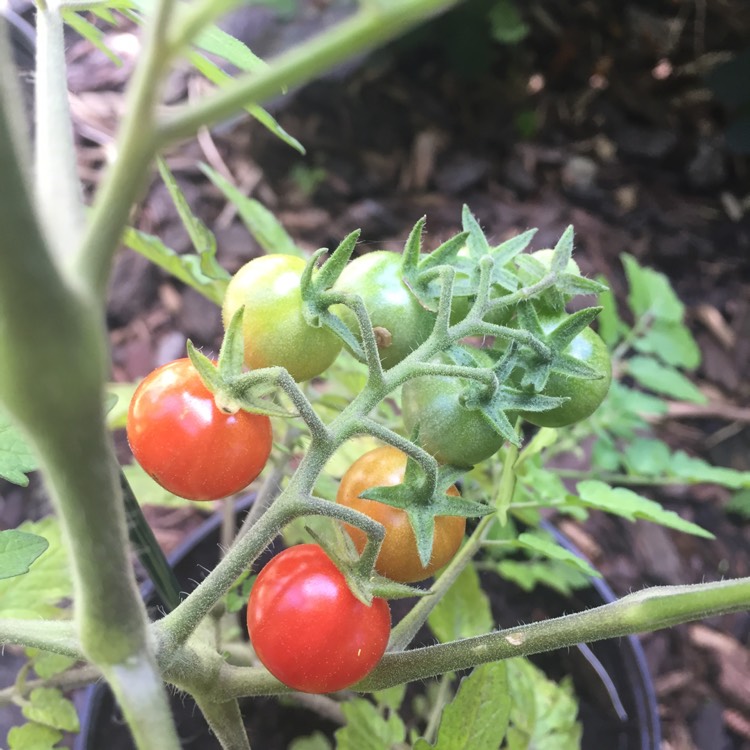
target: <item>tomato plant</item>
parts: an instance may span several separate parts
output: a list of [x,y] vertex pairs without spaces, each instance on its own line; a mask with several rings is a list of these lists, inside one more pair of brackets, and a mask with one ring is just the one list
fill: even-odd
[[225,414],[216,407],[213,396],[203,383],[189,359],[179,359],[152,371],[139,385],[130,403],[127,422],[127,436],[135,459],[159,484],[174,494],[192,500],[214,500],[230,495],[244,488],[258,476],[267,461],[272,446],[272,433],[269,417],[241,411],[234,414]]
[[[570,399],[560,406],[544,412],[521,412],[521,416],[529,422],[538,426],[561,427],[579,422],[592,414],[603,401],[609,389],[612,371],[610,357],[607,347],[597,333],[590,328],[584,328],[563,351],[563,353],[588,366],[601,375],[598,379],[586,379],[564,375],[553,370],[550,374],[542,393],[549,396],[566,397]],[[540,322],[544,331],[548,332],[556,327],[560,321],[559,317],[549,316],[540,318]]]
[[[376,251],[362,255],[350,262],[341,274],[334,287],[338,291],[356,294],[362,298],[375,330],[382,364],[386,368],[396,365],[428,338],[435,320],[435,314],[423,306],[402,279],[402,258],[400,254],[388,251]],[[354,313],[344,306],[336,306],[334,311],[358,337],[359,331]]]
[[386,601],[376,597],[368,607],[352,594],[342,573],[318,545],[302,544],[285,550],[270,561],[259,574],[249,595],[247,615],[248,630],[253,647],[260,660],[275,677],[288,686],[304,692],[325,693],[344,689],[365,677],[377,664],[385,651],[390,633],[390,610]]
[[[405,453],[391,446],[381,446],[363,455],[352,464],[341,479],[336,499],[339,504],[352,508],[363,513],[384,526],[386,533],[375,566],[378,573],[395,581],[407,583],[423,580],[448,563],[458,550],[464,535],[466,521],[464,517],[450,516],[436,516],[432,555],[427,567],[423,567],[419,558],[414,532],[405,511],[381,502],[360,497],[365,491],[374,487],[399,485],[403,480],[407,461]],[[366,537],[363,531],[351,525],[343,524],[359,552],[364,548]],[[449,495],[458,496],[458,490],[453,485],[448,491]]]
[[462,404],[461,399],[469,382],[464,379],[444,376],[432,375],[412,379],[405,383],[402,390],[403,419],[407,433],[412,433],[418,425],[418,443],[441,463],[464,467],[470,467],[494,455],[502,446],[504,439],[493,428],[480,411],[469,409]]
[[296,381],[303,381],[319,375],[334,361],[342,346],[340,339],[328,328],[310,326],[304,318],[300,282],[305,263],[303,259],[290,255],[272,254],[253,259],[238,270],[229,283],[222,308],[223,323],[228,326],[233,316],[240,307],[244,306],[242,330],[245,342],[245,363],[252,369],[275,366],[285,367]]

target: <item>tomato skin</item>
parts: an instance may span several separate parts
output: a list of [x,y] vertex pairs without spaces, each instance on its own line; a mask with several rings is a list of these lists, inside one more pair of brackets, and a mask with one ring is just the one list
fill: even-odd
[[[466,519],[458,516],[436,516],[432,557],[427,567],[423,567],[419,558],[415,536],[405,511],[377,501],[360,498],[360,494],[376,486],[395,486],[403,481],[407,461],[405,453],[391,446],[382,446],[366,453],[352,464],[341,479],[336,499],[339,504],[361,512],[383,525],[387,531],[375,565],[376,572],[395,581],[407,583],[423,580],[448,563],[459,549],[465,531]],[[345,529],[360,552],[365,547],[366,537],[363,531],[344,523]],[[450,495],[459,496],[458,490],[453,486],[447,491]]]
[[489,424],[478,411],[467,409],[459,401],[468,384],[466,379],[444,376],[424,376],[407,381],[402,388],[402,414],[407,435],[419,424],[418,443],[440,463],[468,468],[477,464],[495,454],[505,441]]
[[253,647],[260,660],[272,674],[284,684],[297,690],[310,693],[326,693],[343,689],[361,680],[377,665],[386,649],[391,629],[390,609],[385,599],[375,597],[368,607],[353,596],[343,575],[320,547],[313,544],[303,544],[285,550],[271,560],[261,571],[252,588],[248,602],[247,619],[248,630]]
[[[538,426],[549,427],[561,427],[576,423],[590,416],[599,406],[606,396],[610,386],[612,373],[610,356],[607,347],[597,333],[587,327],[574,338],[564,351],[603,375],[600,379],[592,380],[571,377],[552,371],[542,392],[545,395],[571,399],[560,406],[548,411],[539,413],[521,412],[520,415],[527,421]],[[543,329],[547,332],[554,328],[560,321],[555,317],[539,318]]]
[[245,364],[252,369],[275,366],[285,367],[296,381],[304,381],[319,375],[334,361],[342,346],[341,340],[328,328],[311,326],[304,320],[300,281],[306,261],[295,256],[272,254],[253,259],[239,269],[229,282],[222,307],[222,318],[226,328],[240,306],[245,306],[242,329],[245,343]]
[[130,403],[127,422],[127,437],[134,456],[138,462],[160,485],[174,494],[190,500],[213,500],[228,496],[244,488],[260,474],[269,456],[272,444],[271,424],[268,417],[241,411],[232,415],[225,414],[217,408],[213,398],[188,358],[171,362],[153,371],[138,386]]
[[[425,308],[402,280],[402,255],[388,251],[374,251],[358,257],[347,265],[334,285],[335,290],[359,295],[363,300],[374,327],[387,330],[390,335],[390,344],[380,345],[380,362],[386,369],[396,365],[428,338],[435,322],[435,313]],[[333,312],[338,315],[359,339],[359,329],[354,312],[341,304],[332,308]]]

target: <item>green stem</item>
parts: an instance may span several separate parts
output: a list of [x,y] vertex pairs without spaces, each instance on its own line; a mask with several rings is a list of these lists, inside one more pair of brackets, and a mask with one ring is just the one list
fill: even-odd
[[85,658],[80,642],[77,638],[74,623],[70,621],[46,620],[0,619],[0,647],[7,645],[19,645],[28,648],[37,648],[81,660]]
[[[59,10],[53,6],[36,11],[37,49],[35,90],[36,138],[35,178],[38,208],[50,249],[59,261],[61,270],[70,271],[69,264],[82,236],[85,220],[82,192],[77,170],[77,160],[68,98],[63,21]],[[75,275],[69,281],[75,282]]]
[[212,696],[205,696],[201,694],[194,694],[193,697],[208,723],[213,733],[220,744],[223,750],[250,750],[250,745],[237,700],[232,699],[218,703]]
[[144,188],[149,172],[149,166],[157,150],[155,111],[158,90],[169,60],[169,49],[165,42],[167,25],[176,0],[160,0],[156,5],[154,16],[147,25],[146,41],[131,83],[126,102],[125,115],[118,138],[116,160],[110,167],[96,196],[82,243],[76,259],[77,274],[84,280],[92,291],[102,299],[105,295],[113,257],[121,238],[133,204],[140,190]]
[[162,146],[192,136],[202,127],[228,118],[251,103],[258,103],[286,89],[298,86],[315,78],[343,61],[372,50],[397,37],[415,25],[456,5],[459,0],[388,0],[377,8],[363,9],[331,30],[297,46],[288,52],[274,59],[267,69],[246,74],[196,104],[177,108],[162,119],[158,132],[158,144]]

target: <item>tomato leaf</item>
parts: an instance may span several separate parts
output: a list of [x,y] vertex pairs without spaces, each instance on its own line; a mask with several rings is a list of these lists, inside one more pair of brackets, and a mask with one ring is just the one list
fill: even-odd
[[326,735],[319,731],[315,731],[312,735],[305,737],[298,737],[294,739],[288,747],[288,750],[331,750],[332,746]]
[[49,516],[35,522],[26,522],[19,527],[18,531],[45,538],[49,545],[45,553],[39,557],[27,574],[0,580],[0,616],[35,619],[42,618],[60,618],[61,612],[55,605],[72,596],[72,579],[61,536],[59,524],[55,517]]
[[585,588],[590,585],[590,578],[579,570],[575,568],[555,560],[523,560],[503,559],[497,563],[496,568],[499,575],[514,583],[526,592],[531,592],[540,584],[546,586],[567,596],[577,589]]
[[598,298],[598,303],[601,308],[601,312],[598,319],[598,332],[601,337],[610,350],[618,343],[628,328],[619,316],[617,309],[617,303],[614,294],[611,290],[607,289],[606,291],[601,291]]
[[469,676],[462,679],[454,698],[443,711],[436,743],[432,745],[421,739],[415,745],[415,750],[419,748],[438,750],[495,750],[500,747],[507,731],[510,715],[511,704],[506,663],[501,661],[486,664],[475,668]]
[[[578,499],[583,505],[605,511],[625,518],[631,521],[638,519],[646,520],[673,529],[705,538],[713,539],[714,535],[699,526],[680,517],[677,513],[663,508],[659,503],[639,495],[629,489],[620,487],[614,488],[598,480],[585,480],[577,484]],[[569,501],[575,503],[576,499],[572,497]]]
[[346,725],[335,732],[336,750],[389,750],[406,739],[406,729],[400,717],[394,712],[389,712],[387,718],[383,717],[377,707],[367,700],[361,699],[355,699],[341,704],[341,709],[346,719]]
[[28,719],[51,728],[69,732],[76,732],[80,729],[78,717],[75,707],[71,701],[64,697],[62,691],[56,688],[48,688],[40,687],[31,691],[28,702],[22,706],[22,713]]
[[443,643],[488,633],[494,626],[489,600],[482,589],[476,569],[467,565],[428,616],[428,625],[439,641]]
[[654,392],[694,403],[702,404],[707,403],[708,399],[689,379],[672,367],[660,363],[652,357],[636,356],[625,361],[628,374],[640,383],[644,387]]
[[0,477],[20,486],[27,486],[29,481],[26,474],[37,469],[38,465],[34,454],[26,441],[4,410],[0,407]]
[[58,744],[62,738],[62,733],[58,730],[32,722],[20,726],[16,726],[11,728],[8,733],[7,738],[9,750],[54,750],[60,747]]
[[68,656],[47,651],[29,648],[24,650],[28,657],[34,670],[39,677],[43,679],[48,679],[63,672],[76,663],[76,659],[72,658]]
[[10,578],[27,573],[32,563],[47,550],[49,543],[44,537],[11,529],[0,531],[0,579]]
[[652,269],[642,267],[632,255],[622,254],[621,258],[629,285],[628,303],[634,315],[638,318],[647,315],[661,321],[677,323],[682,321],[684,314],[684,306],[675,293],[667,277],[663,274]]
[[633,343],[633,347],[639,352],[653,355],[662,360],[665,364],[689,370],[693,370],[700,364],[701,358],[700,350],[690,331],[681,323],[670,322],[657,320],[643,335],[636,338]]
[[575,568],[585,575],[591,577],[601,577],[600,573],[583,558],[562,547],[549,537],[538,533],[523,532],[518,537],[515,543],[520,547],[532,552],[554,560],[558,560]]

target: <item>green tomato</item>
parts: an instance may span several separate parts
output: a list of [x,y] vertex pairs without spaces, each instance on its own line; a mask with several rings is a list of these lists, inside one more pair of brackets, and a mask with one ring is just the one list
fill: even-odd
[[342,346],[340,339],[327,328],[310,326],[304,319],[300,283],[305,261],[295,256],[272,254],[253,259],[238,270],[229,283],[222,308],[222,317],[226,328],[238,309],[244,305],[242,328],[245,346],[244,357],[246,365],[252,369],[275,366],[285,367],[296,381],[303,381],[319,375],[334,361]]
[[432,375],[415,378],[406,382],[402,389],[402,405],[403,419],[407,432],[411,434],[418,425],[418,443],[440,463],[464,467],[470,467],[492,456],[500,449],[504,440],[492,427],[479,411],[469,409],[462,405],[460,398],[470,383],[465,378]]
[[[608,349],[600,337],[591,328],[586,328],[573,339],[564,352],[590,367],[602,376],[598,379],[584,379],[576,377],[570,377],[554,371],[550,375],[542,392],[544,395],[570,398],[564,404],[551,410],[543,412],[521,412],[521,416],[527,421],[538,426],[551,427],[561,427],[576,423],[590,416],[602,402],[607,394],[611,381],[611,361]],[[543,328],[547,333],[560,323],[560,318],[549,317],[540,319]]]
[[[435,313],[425,308],[402,280],[402,255],[388,251],[374,251],[358,257],[347,265],[334,285],[334,290],[358,295],[362,298],[375,330],[382,365],[386,369],[396,365],[427,339],[431,332],[435,321]],[[359,339],[360,333],[356,318],[352,310],[341,304],[331,308]]]

